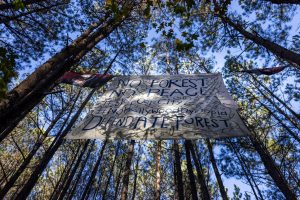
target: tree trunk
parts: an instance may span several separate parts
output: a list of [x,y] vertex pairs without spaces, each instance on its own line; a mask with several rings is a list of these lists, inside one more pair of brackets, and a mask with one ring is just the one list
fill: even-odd
[[101,148],[101,150],[99,154],[98,158],[93,168],[93,170],[90,177],[89,178],[88,183],[87,183],[83,193],[81,197],[81,200],[83,200],[87,197],[88,199],[90,191],[90,190],[95,179],[95,177],[98,171],[98,169],[100,165],[100,163],[102,159],[103,155],[107,142],[107,140],[105,140]]
[[129,178],[131,170],[130,169],[133,156],[134,152],[134,148],[135,140],[131,140],[130,143],[130,145],[127,154],[127,158],[126,162],[125,169],[123,176],[123,186],[121,196],[121,200],[126,200],[128,195],[128,192]]
[[288,49],[268,40],[261,37],[257,34],[254,34],[247,31],[239,24],[234,22],[228,17],[227,17],[216,2],[216,0],[214,0],[215,7],[215,11],[218,16],[222,21],[224,23],[229,25],[245,37],[245,38],[250,40],[257,44],[257,45],[262,46],[275,55],[282,59],[287,61],[297,68],[300,69],[300,54],[299,54]]
[[270,2],[276,4],[300,4],[300,0],[267,0]]
[[44,170],[48,164],[59,147],[60,147],[64,140],[64,137],[71,129],[80,115],[85,106],[88,102],[94,93],[98,88],[94,88],[89,94],[84,101],[80,107],[72,118],[68,125],[62,133],[57,137],[55,139],[52,143],[49,148],[45,153],[39,164],[38,164],[27,182],[23,187],[17,196],[17,198],[27,198],[38,179],[40,175]]
[[134,200],[135,199],[136,191],[137,182],[138,174],[139,160],[140,162],[141,152],[140,154],[141,150],[141,146],[139,142],[139,147],[137,160],[136,165],[134,171],[134,182],[133,187],[132,198],[130,199]]
[[16,125],[19,121],[23,119],[26,114],[44,97],[44,93],[50,89],[55,81],[76,63],[99,42],[104,39],[120,25],[130,14],[131,7],[123,9],[126,11],[119,13],[123,17],[120,19],[118,15],[111,18],[95,31],[91,32],[107,19],[105,18],[98,23],[92,25],[77,39],[71,44],[55,55],[37,69],[8,94],[8,98],[0,102],[0,121],[2,122],[0,128],[0,142],[11,130],[10,124]]
[[212,145],[209,139],[204,140],[206,141],[207,147],[209,151],[210,160],[212,164],[215,175],[217,180],[221,195],[223,200],[229,200],[222,180],[221,177],[219,170],[217,166],[217,164],[214,156],[213,149]]
[[160,139],[157,143],[156,156],[156,176],[155,193],[155,200],[160,200],[161,192],[160,186],[161,180],[161,168],[160,164],[161,156],[161,141]]
[[271,156],[267,150],[263,145],[260,140],[254,137],[255,136],[250,136],[250,139],[254,147],[259,154],[265,167],[267,171],[274,181],[277,186],[281,191],[284,195],[287,200],[297,200],[297,198],[295,194],[290,187],[287,182],[285,178],[281,172],[278,168]]
[[[81,166],[75,181],[71,190],[68,195],[66,199],[73,199],[73,197],[75,193],[78,183],[79,182],[81,177],[82,177],[82,173],[84,169],[85,165],[86,164],[93,149],[95,142],[95,140],[94,140],[88,151],[88,152],[83,162],[81,162]],[[65,192],[64,194],[63,192],[59,198],[59,200],[65,199],[64,198]],[[69,186],[65,185],[66,188],[67,186],[67,190]]]
[[[0,4],[0,11],[3,11],[9,9],[15,9],[15,5],[12,3],[2,3],[4,4]],[[42,2],[46,2],[46,0],[22,0],[23,5],[26,7],[28,5],[34,4]]]
[[61,192],[60,192],[58,197],[57,195],[55,199],[62,199],[65,195],[67,191],[71,184],[71,182],[79,166],[79,165],[82,161],[83,156],[87,149],[90,142],[90,140],[87,140],[85,143],[83,148],[73,168],[70,174],[64,184],[60,187],[63,187],[59,189],[61,189]]
[[121,180],[121,178],[123,167],[123,162],[121,162],[121,164],[119,172],[117,177],[117,181],[114,194],[114,198],[112,199],[117,199],[119,188]]
[[196,167],[198,181],[200,185],[201,191],[201,199],[209,200],[211,199],[207,185],[205,181],[204,175],[202,169],[201,162],[200,164],[200,159],[197,159],[197,156],[194,148],[190,140],[187,140],[187,141],[189,144],[192,156],[193,159]]
[[120,146],[120,142],[118,142],[116,149],[115,154],[111,168],[109,174],[105,188],[102,196],[102,200],[106,199],[106,196],[109,184],[110,184],[110,181],[113,174],[113,169],[114,171],[115,164],[118,154]]
[[81,145],[78,145],[77,150],[74,156],[71,160],[69,164],[69,162],[67,162],[65,167],[64,168],[63,172],[60,177],[58,181],[56,183],[53,191],[49,199],[50,200],[57,200],[58,197],[61,191],[61,188],[65,183],[70,174],[70,172],[79,154],[81,147]]
[[[258,79],[252,74],[250,74],[253,79],[261,86],[273,97],[283,105],[293,116],[299,120],[300,120],[300,114],[298,114],[293,110],[282,100],[267,87]],[[261,92],[259,93],[263,93],[264,92],[260,90],[258,86],[257,89]]]
[[176,140],[175,139],[173,145],[174,149],[175,167],[176,184],[178,193],[178,199],[180,200],[184,200],[184,192],[183,185],[184,187],[183,181],[183,177],[181,167],[181,162],[179,148],[178,141]]
[[185,146],[186,155],[187,167],[189,178],[191,191],[192,195],[192,199],[194,200],[198,200],[197,191],[197,189],[194,175],[192,163],[191,158],[190,152],[191,150],[191,142],[187,140],[186,140],[184,144]]
[[[34,145],[32,149],[26,157],[22,163],[19,167],[11,177],[6,184],[1,190],[0,193],[0,199],[4,198],[4,197],[7,193],[13,186],[17,180],[24,171],[30,162],[33,157],[41,146],[42,146],[43,142],[57,122],[63,115],[69,105],[67,105],[67,106],[63,108],[51,123],[42,136],[42,138],[39,138],[37,142]],[[69,119],[65,119],[65,121],[67,120]]]
[[[238,159],[242,168],[243,171],[249,183],[251,188],[252,188],[253,193],[255,196],[257,200],[261,199],[262,200],[264,199],[262,194],[256,183],[256,181],[254,179],[248,166],[244,160],[242,156],[233,143],[233,142],[229,141],[231,140],[229,139],[227,140],[231,147],[235,155]],[[256,189],[260,197],[259,199],[254,188],[255,185],[255,187]],[[253,184],[251,183],[253,182]],[[254,184],[254,186],[252,185]],[[252,179],[252,182],[251,181]]]

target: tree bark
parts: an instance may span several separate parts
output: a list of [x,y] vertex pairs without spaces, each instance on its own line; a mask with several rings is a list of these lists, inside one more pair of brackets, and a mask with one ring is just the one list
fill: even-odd
[[229,200],[221,177],[219,170],[217,166],[217,164],[214,156],[213,149],[212,145],[209,139],[204,140],[206,141],[207,147],[209,151],[210,160],[212,164],[215,175],[217,180],[221,195],[223,200]]
[[123,176],[123,186],[121,196],[121,200],[126,200],[128,195],[129,175],[130,177],[131,168],[130,170],[131,166],[132,160],[134,152],[134,148],[135,140],[131,140],[130,143],[130,145],[127,154],[127,158],[126,162],[125,169]]
[[134,182],[133,187],[132,198],[130,199],[135,200],[136,190],[137,183],[139,163],[141,155],[141,146],[139,142],[138,158],[137,156],[137,158],[136,165],[134,171]]
[[155,200],[160,200],[161,192],[160,186],[161,180],[161,168],[160,164],[161,156],[161,141],[160,139],[157,143],[156,156],[156,176],[155,193]]
[[192,195],[192,199],[194,200],[198,200],[197,189],[193,169],[190,152],[191,150],[191,142],[187,140],[186,140],[184,144],[185,146],[186,155],[187,167],[189,178],[191,191]]
[[216,2],[216,0],[214,0],[215,10],[217,16],[221,19],[223,23],[227,24],[233,28],[246,38],[252,41],[258,45],[263,47],[274,54],[275,55],[284,60],[289,62],[290,63],[295,67],[300,70],[300,54],[299,54],[279,45],[273,42],[268,40],[261,37],[257,34],[254,34],[247,31],[239,24],[234,22],[228,17],[227,17],[223,11]]
[[211,199],[209,191],[207,185],[205,181],[204,175],[202,169],[201,162],[200,164],[200,159],[197,158],[196,152],[193,146],[193,145],[190,140],[187,140],[188,143],[190,143],[190,148],[192,156],[193,159],[196,167],[198,181],[200,185],[201,191],[201,199],[209,200]]
[[90,190],[92,186],[92,184],[95,179],[96,174],[100,165],[100,163],[102,159],[103,155],[107,142],[107,140],[105,140],[101,148],[101,150],[99,154],[98,158],[93,168],[93,170],[90,177],[89,178],[88,183],[87,183],[83,193],[81,197],[81,200],[85,200],[84,199],[89,197]]
[[176,172],[174,176],[176,176],[176,183],[178,194],[178,199],[180,200],[184,200],[184,192],[183,185],[184,187],[183,181],[183,177],[181,167],[181,163],[179,147],[178,142],[179,141],[175,140],[173,142],[174,151],[175,165],[175,172]]
[[282,173],[281,172],[272,158],[268,151],[263,145],[259,139],[255,138],[255,136],[250,136],[250,139],[254,147],[260,156],[264,165],[265,166],[267,171],[274,181],[277,186],[281,191],[284,195],[287,200],[297,200],[297,197],[292,189],[291,189]]

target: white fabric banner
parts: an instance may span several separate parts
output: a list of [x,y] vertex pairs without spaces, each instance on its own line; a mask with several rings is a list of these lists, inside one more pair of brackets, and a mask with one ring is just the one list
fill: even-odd
[[197,75],[181,75],[137,76],[118,76],[113,79],[107,90],[99,99],[97,103],[92,110],[80,124],[65,137],[68,139],[91,139],[95,138],[104,139],[165,139],[180,138],[193,139],[205,137],[212,138],[243,136],[247,135],[248,131],[238,114],[236,110],[237,106],[225,88],[221,74],[201,74]]

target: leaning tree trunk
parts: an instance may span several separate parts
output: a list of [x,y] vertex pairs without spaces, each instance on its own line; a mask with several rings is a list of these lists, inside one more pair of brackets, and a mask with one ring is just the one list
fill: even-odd
[[246,38],[252,41],[258,45],[263,47],[274,54],[275,55],[282,59],[287,61],[292,64],[292,65],[298,69],[300,69],[300,54],[299,54],[279,45],[269,40],[263,38],[257,34],[251,33],[245,30],[242,26],[243,25],[234,22],[228,17],[226,15],[223,8],[222,10],[216,1],[217,0],[214,0],[215,10],[217,16],[221,19],[223,23],[227,24],[233,28]]
[[300,0],[267,0],[270,2],[276,4],[300,4]]
[[250,136],[250,139],[254,147],[260,156],[264,165],[265,166],[267,171],[274,181],[277,186],[281,191],[284,195],[286,199],[291,200],[297,200],[296,194],[294,192],[290,187],[287,182],[285,178],[281,172],[272,158],[268,151],[263,145],[259,139],[254,136]]
[[[69,69],[76,63],[99,42],[107,37],[112,32],[130,15],[130,11],[133,5],[125,6],[125,11],[112,17],[105,22],[107,17],[94,24],[85,32],[71,44],[55,55],[36,70],[8,94],[8,98],[0,102],[0,121],[2,122],[0,128],[0,143],[5,138],[8,133],[16,126],[19,121],[23,119],[28,112],[36,105],[37,105],[44,96],[45,91],[47,91],[52,87],[54,83],[63,73]],[[99,26],[102,22],[101,28]],[[100,28],[95,30],[98,26]]]
[[174,171],[176,172],[174,176],[176,176],[176,183],[178,195],[178,199],[180,200],[184,200],[184,192],[183,185],[184,187],[183,181],[183,177],[181,167],[181,163],[179,147],[177,139],[176,141],[175,139],[173,144],[174,150],[174,156],[175,160],[174,165],[175,163],[175,169]]
[[89,197],[90,190],[92,186],[93,182],[95,179],[95,177],[98,171],[98,169],[100,165],[103,155],[107,142],[107,140],[104,141],[102,146],[97,160],[94,166],[91,174],[88,180],[88,182],[85,187],[84,191],[81,197],[81,200],[85,200],[84,199]]
[[217,164],[214,156],[213,149],[212,145],[209,139],[206,139],[207,149],[208,147],[209,152],[210,160],[212,164],[215,175],[217,180],[221,195],[223,200],[229,200],[227,194],[222,180],[221,177],[219,170],[217,166]]
[[186,155],[187,167],[189,178],[191,190],[192,195],[192,199],[194,200],[198,200],[197,189],[195,180],[195,176],[193,170],[193,168],[191,158],[191,154],[190,156],[191,152],[191,143],[186,140],[184,144],[185,146]]
[[201,191],[201,199],[209,200],[211,199],[207,185],[205,179],[202,169],[201,162],[200,164],[200,159],[197,158],[196,152],[193,146],[193,145],[190,140],[187,140],[187,141],[189,144],[192,156],[193,159],[196,167],[198,181],[200,185]]
[[130,143],[130,145],[127,154],[127,158],[126,162],[125,169],[123,177],[123,186],[121,194],[121,200],[126,200],[128,195],[129,175],[130,177],[131,168],[130,170],[131,166],[132,160],[134,152],[134,148],[135,140],[131,140]]
[[18,194],[17,195],[17,199],[26,198],[27,198],[37,181],[39,177],[46,167],[59,147],[60,147],[64,140],[64,137],[71,129],[80,115],[85,106],[91,98],[94,93],[98,88],[94,88],[89,94],[81,105],[80,107],[70,121],[68,125],[62,133],[56,138],[55,139],[45,153],[43,157],[35,168],[35,169],[29,178],[29,179]]

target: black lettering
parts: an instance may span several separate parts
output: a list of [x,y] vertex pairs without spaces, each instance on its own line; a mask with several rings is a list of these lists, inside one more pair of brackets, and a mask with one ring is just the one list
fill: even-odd
[[165,123],[164,125],[165,121],[165,117],[163,117],[162,121],[161,128],[167,128],[165,125],[164,127]]
[[156,80],[152,80],[151,85],[152,88],[154,84],[154,83],[158,83],[158,81]]
[[168,97],[168,94],[170,89],[162,89],[161,94],[161,96]]
[[193,85],[190,85],[190,87],[195,88],[197,88],[197,85],[192,81],[194,80],[189,80],[189,82]]
[[211,126],[216,128],[220,126],[217,124],[215,119],[211,119],[212,124],[213,125]]
[[182,79],[182,87],[189,87],[188,82],[189,82],[188,79]]
[[169,84],[169,88],[172,87],[172,84],[178,87],[180,87],[182,86],[177,84],[178,80],[170,80]]
[[183,96],[185,95],[178,89],[176,89],[169,95],[172,96],[177,93],[178,93]]
[[161,89],[149,89],[148,96],[150,96],[150,93],[154,93],[159,94],[160,90]]
[[[133,129],[136,129],[139,122],[142,121],[144,122],[144,129],[146,127],[147,119],[146,117],[139,117]],[[142,118],[143,118],[143,119],[142,120]]]
[[92,116],[90,120],[87,124],[87,125],[82,128],[82,130],[89,130],[93,129],[99,125],[100,125],[103,119],[103,117],[99,116]]
[[225,125],[225,127],[229,127],[227,121],[225,120],[220,120],[218,121],[223,121]]
[[196,96],[197,94],[197,92],[192,93],[194,94],[189,93],[189,89],[190,90],[194,88],[188,88],[185,93],[190,96]]
[[179,130],[179,121],[183,121],[178,118],[183,118],[185,116],[176,116],[176,130]]
[[210,127],[210,123],[207,118],[204,118],[205,125],[208,127]]
[[203,129],[204,127],[204,126],[201,122],[203,119],[200,117],[195,117],[196,121],[196,125],[199,126],[200,125]]
[[[169,81],[167,80],[162,80],[161,82],[160,80],[159,86],[163,88],[165,88],[169,85]],[[165,85],[161,84],[165,82]]]

